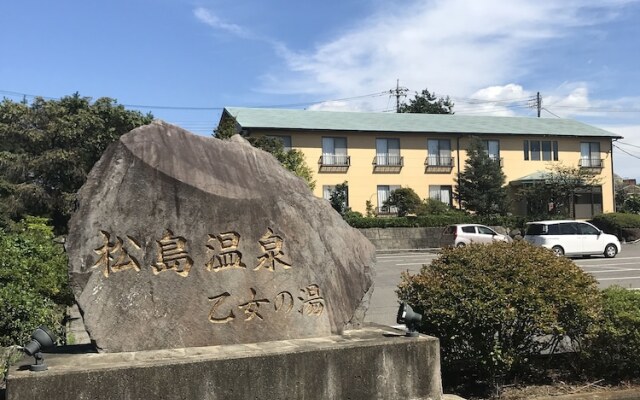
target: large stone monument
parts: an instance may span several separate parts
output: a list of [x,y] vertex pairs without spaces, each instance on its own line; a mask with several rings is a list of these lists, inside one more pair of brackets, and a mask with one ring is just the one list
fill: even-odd
[[375,250],[360,232],[348,226],[326,201],[314,197],[304,182],[285,169],[269,154],[253,147],[239,135],[227,141],[196,135],[161,121],[134,130],[109,147],[89,175],[78,196],[78,208],[71,221],[66,246],[70,261],[70,275],[75,296],[91,339],[102,353],[260,342],[287,339],[328,336],[361,325],[371,293]]
[[393,328],[371,325],[360,328],[372,290],[374,248],[361,233],[349,227],[326,201],[314,197],[304,182],[284,169],[271,155],[254,148],[238,135],[228,141],[197,136],[161,121],[129,132],[109,148],[91,172],[78,197],[78,208],[71,221],[66,245],[73,288],[86,328],[101,354],[68,348],[46,356],[48,371],[29,372],[30,360],[10,369],[7,384],[7,400],[45,398],[53,400],[93,399],[226,400],[264,399],[355,400],[442,399],[438,339],[426,336],[408,337]]

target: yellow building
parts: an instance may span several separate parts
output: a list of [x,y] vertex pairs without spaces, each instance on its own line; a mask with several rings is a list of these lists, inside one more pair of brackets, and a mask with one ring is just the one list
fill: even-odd
[[[367,200],[381,213],[389,212],[383,205],[390,192],[399,187],[411,187],[422,198],[434,198],[457,207],[453,193],[457,174],[464,170],[467,149],[471,136],[477,136],[484,141],[490,157],[501,163],[507,184],[514,186],[543,179],[553,166],[561,165],[587,169],[597,176],[601,184],[574,196],[574,218],[588,218],[601,212],[614,212],[612,141],[622,136],[573,120],[566,119],[418,114],[339,112],[226,107],[221,118],[233,117],[238,131],[247,136],[272,136],[280,138],[286,147],[301,150],[315,173],[316,187],[314,193],[326,199],[335,185],[348,182],[348,204],[354,211],[365,212]],[[526,213],[526,205],[513,205],[514,211],[521,214]]]

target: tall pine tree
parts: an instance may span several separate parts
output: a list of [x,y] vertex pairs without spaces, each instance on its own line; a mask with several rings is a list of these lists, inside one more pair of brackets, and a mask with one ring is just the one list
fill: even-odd
[[463,171],[457,176],[455,189],[458,200],[465,210],[472,211],[480,215],[505,214],[507,210],[507,190],[505,186],[506,177],[503,172],[499,160],[490,159],[483,141],[477,137],[472,137],[467,152],[468,157]]

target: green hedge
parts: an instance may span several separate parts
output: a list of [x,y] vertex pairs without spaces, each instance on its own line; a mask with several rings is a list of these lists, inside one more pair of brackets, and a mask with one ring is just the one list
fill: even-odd
[[429,265],[425,265],[419,274],[404,273],[397,292],[400,299],[407,302],[423,315],[420,331],[438,337],[441,345],[443,382],[450,385],[450,380],[466,378],[472,382],[479,381],[498,386],[500,381],[526,377],[530,371],[530,360],[544,351],[553,352],[556,345],[566,336],[578,341],[586,335],[598,321],[600,298],[596,280],[585,273],[567,258],[557,257],[549,250],[531,245],[523,241],[509,243],[496,243],[488,245],[474,244],[461,248],[447,248]]
[[508,216],[485,216],[481,217],[459,213],[451,213],[453,214],[435,215],[429,215],[413,217],[391,217],[387,218],[373,217],[365,217],[349,216],[345,217],[346,222],[354,228],[380,228],[403,227],[441,227],[452,224],[467,223],[476,223],[494,226],[503,226],[507,228],[520,228],[524,227],[524,219],[520,217]]
[[640,238],[640,215],[628,213],[610,213],[599,215],[593,218],[591,222],[600,229],[607,233],[615,235],[620,239],[624,241],[633,241]]
[[602,291],[602,319],[599,325],[594,338],[585,350],[585,369],[591,376],[599,378],[606,378],[612,381],[640,378],[640,292],[628,290],[620,287],[610,287]]

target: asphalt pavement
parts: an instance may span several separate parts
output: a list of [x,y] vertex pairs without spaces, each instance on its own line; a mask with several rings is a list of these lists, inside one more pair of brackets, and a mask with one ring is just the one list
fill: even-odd
[[[391,254],[378,254],[377,259],[375,286],[369,309],[366,316],[365,321],[374,322],[386,325],[396,326],[396,315],[398,307],[398,302],[395,290],[400,280],[400,275],[404,270],[414,274],[420,271],[423,264],[427,264],[437,257],[437,252],[404,252]],[[616,285],[631,289],[640,289],[640,243],[633,244],[623,244],[622,251],[615,258],[609,259],[599,256],[595,256],[588,258],[573,258],[574,262],[586,272],[593,275],[598,281],[601,288]]]

